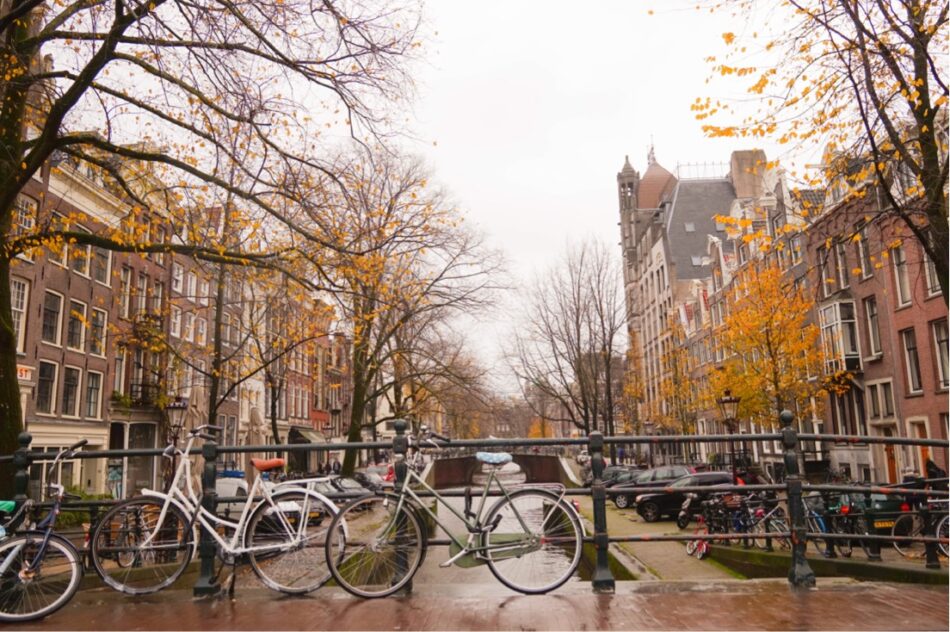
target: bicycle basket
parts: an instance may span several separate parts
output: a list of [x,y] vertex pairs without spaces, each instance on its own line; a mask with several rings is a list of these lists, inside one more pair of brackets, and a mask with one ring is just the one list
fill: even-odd
[[802,499],[807,509],[812,511],[819,512],[823,511],[825,507],[823,499],[820,494],[813,494],[811,495],[803,496]]

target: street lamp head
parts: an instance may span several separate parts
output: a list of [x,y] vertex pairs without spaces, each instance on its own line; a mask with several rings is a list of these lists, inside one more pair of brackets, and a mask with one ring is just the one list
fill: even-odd
[[737,419],[738,406],[741,398],[732,395],[730,388],[723,391],[723,396],[717,400],[721,415],[724,420],[733,420]]
[[184,425],[185,412],[188,407],[188,399],[177,395],[174,400],[166,404],[165,409],[167,416],[171,433],[174,438],[179,437]]

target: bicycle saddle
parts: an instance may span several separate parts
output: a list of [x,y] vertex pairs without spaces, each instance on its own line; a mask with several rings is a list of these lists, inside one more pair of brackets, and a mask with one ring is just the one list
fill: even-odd
[[512,458],[511,454],[503,452],[476,452],[475,457],[480,462],[492,465],[502,465],[511,462]]
[[266,472],[275,469],[284,467],[286,461],[282,458],[264,459],[252,458],[250,461],[253,467],[262,472]]

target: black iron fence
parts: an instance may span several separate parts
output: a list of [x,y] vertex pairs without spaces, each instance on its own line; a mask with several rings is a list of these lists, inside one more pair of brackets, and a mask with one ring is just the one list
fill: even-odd
[[[859,541],[869,561],[881,562],[881,545],[904,541],[924,547],[927,568],[940,568],[939,546],[948,547],[947,536],[936,534],[938,519],[947,515],[946,506],[936,510],[929,501],[946,502],[948,498],[946,479],[932,480],[934,489],[896,485],[881,486],[844,483],[815,484],[805,481],[799,469],[802,442],[826,441],[849,443],[924,446],[948,450],[947,440],[798,433],[792,425],[793,415],[787,411],[780,416],[781,432],[742,435],[744,441],[780,441],[784,451],[783,462],[785,477],[783,483],[715,485],[715,493],[769,493],[787,506],[788,520],[784,530],[764,529],[765,549],[773,550],[773,540],[790,542],[789,583],[796,587],[815,586],[815,577],[804,552],[809,541],[824,541],[826,556],[834,556],[836,541]],[[635,446],[662,443],[718,443],[730,440],[730,435],[605,436],[595,431],[585,438],[490,439],[454,440],[448,445],[457,452],[473,448],[527,449],[537,454],[559,455],[586,448],[593,480],[590,486],[567,490],[568,495],[590,495],[593,507],[593,531],[584,538],[596,548],[596,559],[591,579],[594,592],[613,592],[615,581],[610,569],[608,550],[611,543],[630,542],[691,541],[745,542],[747,546],[752,534],[729,526],[717,532],[658,535],[610,535],[607,528],[607,499],[620,493],[604,486],[605,450],[611,445]],[[396,459],[396,485],[401,485],[406,476],[405,460],[409,447],[405,421],[395,423],[396,435],[392,442],[364,442],[345,444],[294,444],[247,446],[221,446],[209,440],[192,453],[203,456],[202,485],[202,507],[215,512],[218,503],[245,499],[218,497],[216,486],[220,460],[231,455],[253,453],[336,452],[343,450],[391,450]],[[841,493],[869,499],[865,505],[847,512],[850,518],[861,518],[871,527],[860,533],[837,533],[815,528],[818,519],[829,521],[843,514],[824,503],[818,510],[805,502],[809,494],[827,498]],[[874,524],[890,522],[891,514],[876,513],[870,499],[873,495],[922,500],[913,507],[901,507],[900,515],[913,515],[917,529],[905,535],[880,533]],[[30,451],[31,436],[25,432],[19,437],[20,447],[13,455],[0,456],[0,462],[12,462],[15,470],[16,501],[26,500],[31,464],[50,458],[48,452]],[[193,591],[197,595],[216,594],[220,590],[214,573],[216,544],[211,536],[202,532],[199,542],[200,572]],[[164,449],[81,451],[76,459],[109,459],[134,456],[162,456]],[[90,524],[94,524],[103,507],[115,504],[118,500],[92,500],[66,503],[63,511],[88,511]],[[670,486],[637,486],[637,494],[672,491]],[[700,486],[678,486],[678,492],[709,494],[712,488]],[[354,496],[353,492],[327,494],[331,499],[343,501]],[[428,544],[445,546],[449,541],[432,538]],[[460,495],[452,492],[440,493],[445,496]]]

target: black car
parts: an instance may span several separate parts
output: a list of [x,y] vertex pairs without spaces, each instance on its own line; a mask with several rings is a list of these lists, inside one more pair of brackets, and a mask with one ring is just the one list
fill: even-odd
[[679,488],[697,486],[728,485],[731,480],[731,474],[727,472],[702,472],[681,477],[670,484],[671,490],[666,492],[648,493],[637,496],[635,500],[637,513],[647,522],[654,522],[666,515],[674,517],[679,513],[687,492],[679,491]]
[[[629,482],[638,474],[644,470],[632,466],[616,465],[612,465],[604,468],[602,476],[602,480],[607,487],[623,482]],[[585,481],[585,486],[589,487],[593,481],[592,473],[588,472]]]
[[694,467],[682,465],[672,465],[659,467],[643,471],[630,482],[615,485],[612,489],[618,491],[627,492],[614,495],[613,500],[616,506],[621,509],[630,507],[634,504],[634,500],[639,493],[637,490],[642,487],[663,486],[681,477],[696,472]]

